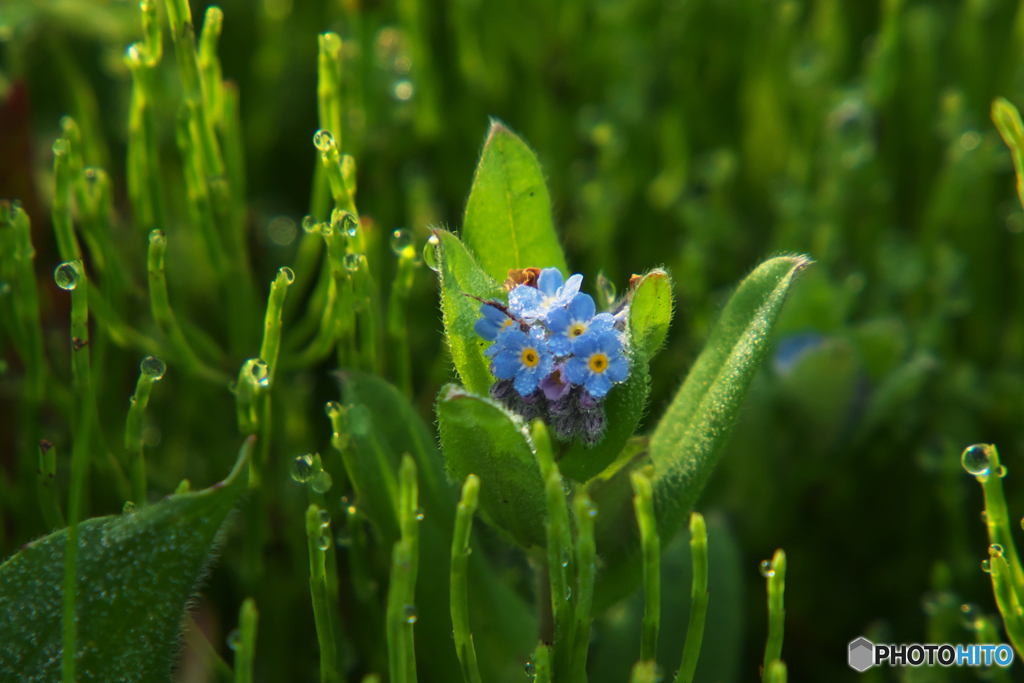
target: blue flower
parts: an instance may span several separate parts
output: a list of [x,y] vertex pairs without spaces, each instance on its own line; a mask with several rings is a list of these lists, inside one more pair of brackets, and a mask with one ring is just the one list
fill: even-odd
[[574,356],[565,364],[565,374],[573,384],[582,385],[591,396],[597,399],[603,398],[614,384],[625,380],[629,372],[629,363],[622,351],[622,342],[618,333],[613,330],[600,332],[590,331],[577,338],[572,344]]
[[577,293],[566,307],[555,308],[548,313],[547,324],[552,333],[549,343],[549,349],[557,356],[568,355],[572,350],[572,342],[587,332],[599,333],[613,329],[614,319],[609,313],[602,313],[595,316],[595,305],[592,297],[584,293]]
[[504,312],[492,305],[486,304],[482,304],[479,309],[481,317],[474,323],[474,329],[477,334],[484,339],[490,341],[494,341],[500,332],[509,327],[515,324],[515,320]]
[[492,367],[495,376],[501,379],[514,379],[514,388],[522,396],[527,396],[536,390],[541,379],[547,376],[552,368],[553,360],[542,330],[538,328],[531,329],[528,335],[517,328],[512,327],[499,334],[495,343],[488,351],[494,348]]
[[547,319],[549,311],[556,308],[566,306],[578,292],[583,278],[581,274],[572,275],[567,281],[563,281],[563,276],[557,268],[546,268],[541,271],[537,281],[537,288],[522,284],[516,287],[509,293],[509,310],[512,314],[529,322]]

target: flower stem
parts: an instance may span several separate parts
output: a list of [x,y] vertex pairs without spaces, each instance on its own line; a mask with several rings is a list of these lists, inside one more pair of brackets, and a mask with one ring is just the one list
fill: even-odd
[[330,617],[330,610],[337,607],[329,604],[326,583],[325,556],[321,543],[323,528],[321,524],[320,510],[316,504],[310,504],[306,512],[306,527],[310,565],[310,588],[314,613],[314,618],[320,650],[320,661],[321,683],[334,683],[340,679],[337,669],[337,654],[334,635]]
[[771,680],[766,676],[773,662],[780,659],[783,643],[785,610],[784,605],[784,598],[786,563],[785,552],[780,549],[775,552],[767,578],[769,625],[764,660],[765,681]]
[[691,514],[690,526],[693,575],[690,617],[680,666],[675,678],[675,683],[692,683],[702,644],[708,600],[708,566],[707,533],[704,518],[700,513],[695,512]]
[[653,494],[650,480],[640,472],[632,472],[631,477],[634,494],[633,503],[640,531],[643,560],[642,564],[645,606],[642,628],[640,662],[656,662],[658,632],[660,623],[660,539],[657,533],[657,526],[653,508]]
[[586,664],[591,632],[591,616],[596,568],[596,550],[594,534],[594,527],[597,509],[589,498],[582,492],[576,495],[574,502],[574,509],[577,531],[576,556],[577,578],[575,625],[575,639],[573,657],[573,681],[586,681]]
[[253,683],[253,668],[259,615],[254,598],[248,597],[243,601],[239,615],[239,626],[240,638],[238,646],[235,652],[235,660],[234,665],[235,683]]
[[471,474],[467,478],[463,487],[461,500],[457,507],[456,518],[451,553],[450,599],[451,603],[451,614],[456,651],[461,665],[465,683],[481,683],[475,648],[469,622],[467,565],[473,517],[476,509],[479,490],[479,478]]

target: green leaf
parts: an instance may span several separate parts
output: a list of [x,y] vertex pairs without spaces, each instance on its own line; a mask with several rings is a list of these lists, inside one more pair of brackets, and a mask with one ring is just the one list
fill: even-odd
[[477,335],[473,328],[479,314],[480,303],[473,296],[485,299],[506,299],[506,294],[500,284],[484,272],[458,238],[447,231],[435,230],[434,235],[439,238],[441,298],[445,331],[452,357],[459,377],[465,386],[474,393],[486,395],[494,379],[489,369],[489,360],[483,355],[488,343]]
[[567,266],[553,223],[549,196],[541,169],[536,157],[527,145],[499,121],[493,119],[474,177],[466,208],[462,236],[477,257],[484,270],[497,281],[504,281],[509,269],[554,267],[567,274]]
[[628,380],[610,391],[605,403],[608,430],[603,440],[592,448],[586,448],[580,443],[575,443],[559,461],[559,467],[564,475],[577,481],[586,481],[600,473],[618,457],[627,441],[633,434],[644,412],[650,388],[649,361],[664,342],[672,315],[672,283],[665,271],[657,269],[644,276],[631,291],[628,333],[631,341],[630,376]]
[[477,475],[481,480],[480,501],[481,509],[492,525],[506,532],[519,544],[545,546],[546,536],[544,525],[547,509],[545,490],[529,433],[521,419],[493,400],[472,394],[457,386],[449,385],[442,390],[437,407],[440,437],[449,476],[455,480],[463,480],[471,473]]
[[[186,605],[206,571],[222,524],[248,482],[248,460],[253,441],[251,437],[244,445],[228,479],[201,492],[176,494],[132,513],[89,519],[79,525],[79,547],[77,558],[78,675],[81,680],[126,681],[170,680],[171,670],[179,654],[182,617]],[[27,544],[0,567],[0,643],[4,643],[0,666],[0,680],[52,681],[61,679],[63,578],[67,530],[62,530]]]
[[[773,258],[760,265],[740,285],[721,314],[703,351],[650,439],[650,457],[654,468],[655,508],[660,537],[667,543],[674,537],[682,521],[692,509],[717,462],[754,377],[770,346],[770,334],[796,275],[811,262],[801,255]],[[596,589],[595,605],[607,605],[633,589],[639,576],[639,540],[634,530],[630,537],[606,556],[607,564]]]

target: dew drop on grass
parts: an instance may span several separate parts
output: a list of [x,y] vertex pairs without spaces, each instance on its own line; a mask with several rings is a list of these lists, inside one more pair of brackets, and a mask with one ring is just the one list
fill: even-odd
[[413,239],[411,233],[407,230],[399,228],[393,231],[389,240],[389,244],[392,251],[396,256],[401,256],[408,250],[413,249]]
[[436,272],[439,271],[440,266],[437,251],[440,246],[440,241],[438,237],[432,234],[428,239],[423,252],[423,259],[428,268]]
[[417,620],[417,609],[415,604],[408,603],[404,605],[404,614],[406,623],[410,624],[414,624]]
[[251,361],[250,370],[252,378],[258,386],[265,388],[269,385],[268,364],[261,359],[255,359]]
[[763,560],[759,566],[759,570],[762,576],[766,578],[770,578],[774,576],[774,571],[771,560]]
[[525,669],[526,676],[531,679],[535,678],[536,674],[536,666],[533,660],[531,659],[526,662]]
[[345,233],[349,238],[355,238],[358,233],[358,223],[355,218],[351,213],[346,212],[342,220]]
[[1002,557],[1004,552],[1003,547],[999,544],[991,544],[989,547],[989,552],[991,556],[996,557]]
[[316,231],[319,227],[319,223],[314,215],[306,215],[302,220],[301,224],[303,229],[307,233],[312,233]]
[[312,480],[311,487],[315,492],[323,494],[328,492],[331,488],[333,484],[332,476],[327,471],[322,471]]
[[422,508],[417,507],[415,511],[415,517],[417,521],[422,521],[424,518],[424,512]]
[[295,279],[295,275],[291,268],[285,266],[279,269],[279,273],[284,276],[286,281],[289,285],[293,283]]
[[983,572],[987,573],[991,573],[991,563],[989,559],[986,559],[981,562],[981,568]]
[[1008,471],[1004,465],[1000,465],[997,470],[993,473],[999,478],[1004,478]]
[[331,519],[330,513],[325,509],[319,510],[319,515],[321,527],[326,527],[330,525]]
[[991,461],[987,445],[982,444],[975,444],[964,450],[962,457],[962,462],[963,466],[967,472],[975,476],[984,476],[989,473],[991,465]]
[[291,476],[296,482],[305,483],[311,480],[316,474],[313,467],[314,461],[313,454],[305,454],[296,457],[293,462],[291,468]]
[[334,144],[334,140],[333,136],[329,131],[320,129],[314,134],[313,141],[315,147],[321,152],[325,152],[331,149]]
[[126,501],[123,506],[122,510],[122,514],[130,515],[135,513],[137,508],[133,501]]
[[74,262],[66,262],[58,265],[54,272],[54,278],[57,286],[65,290],[70,291],[75,289],[80,279],[80,273],[78,265]]
[[354,253],[350,253],[345,255],[343,262],[346,269],[351,272],[358,272],[360,265],[360,255]]
[[321,551],[326,551],[330,548],[331,542],[330,538],[327,536],[321,535],[318,541],[318,546]]
[[332,419],[341,415],[344,409],[338,401],[328,401],[325,405],[325,414]]
[[241,643],[241,635],[239,629],[233,629],[228,635],[226,641],[228,646],[232,651],[237,650]]
[[154,356],[149,356],[144,358],[140,365],[141,373],[152,381],[157,381],[162,378],[166,371],[166,365],[162,359]]

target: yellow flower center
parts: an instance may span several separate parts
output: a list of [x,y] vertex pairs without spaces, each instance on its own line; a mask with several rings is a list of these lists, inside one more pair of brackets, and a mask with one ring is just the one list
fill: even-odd
[[587,330],[587,326],[583,323],[576,323],[569,327],[569,335],[572,339],[580,336],[584,334]]
[[514,323],[514,320],[511,318],[506,318],[502,324],[501,331],[503,331]]
[[525,348],[521,355],[521,360],[522,364],[530,368],[534,367],[539,363],[540,357],[536,350],[532,348]]
[[596,373],[602,373],[608,368],[608,357],[603,353],[595,353],[590,358],[588,363],[590,370]]

